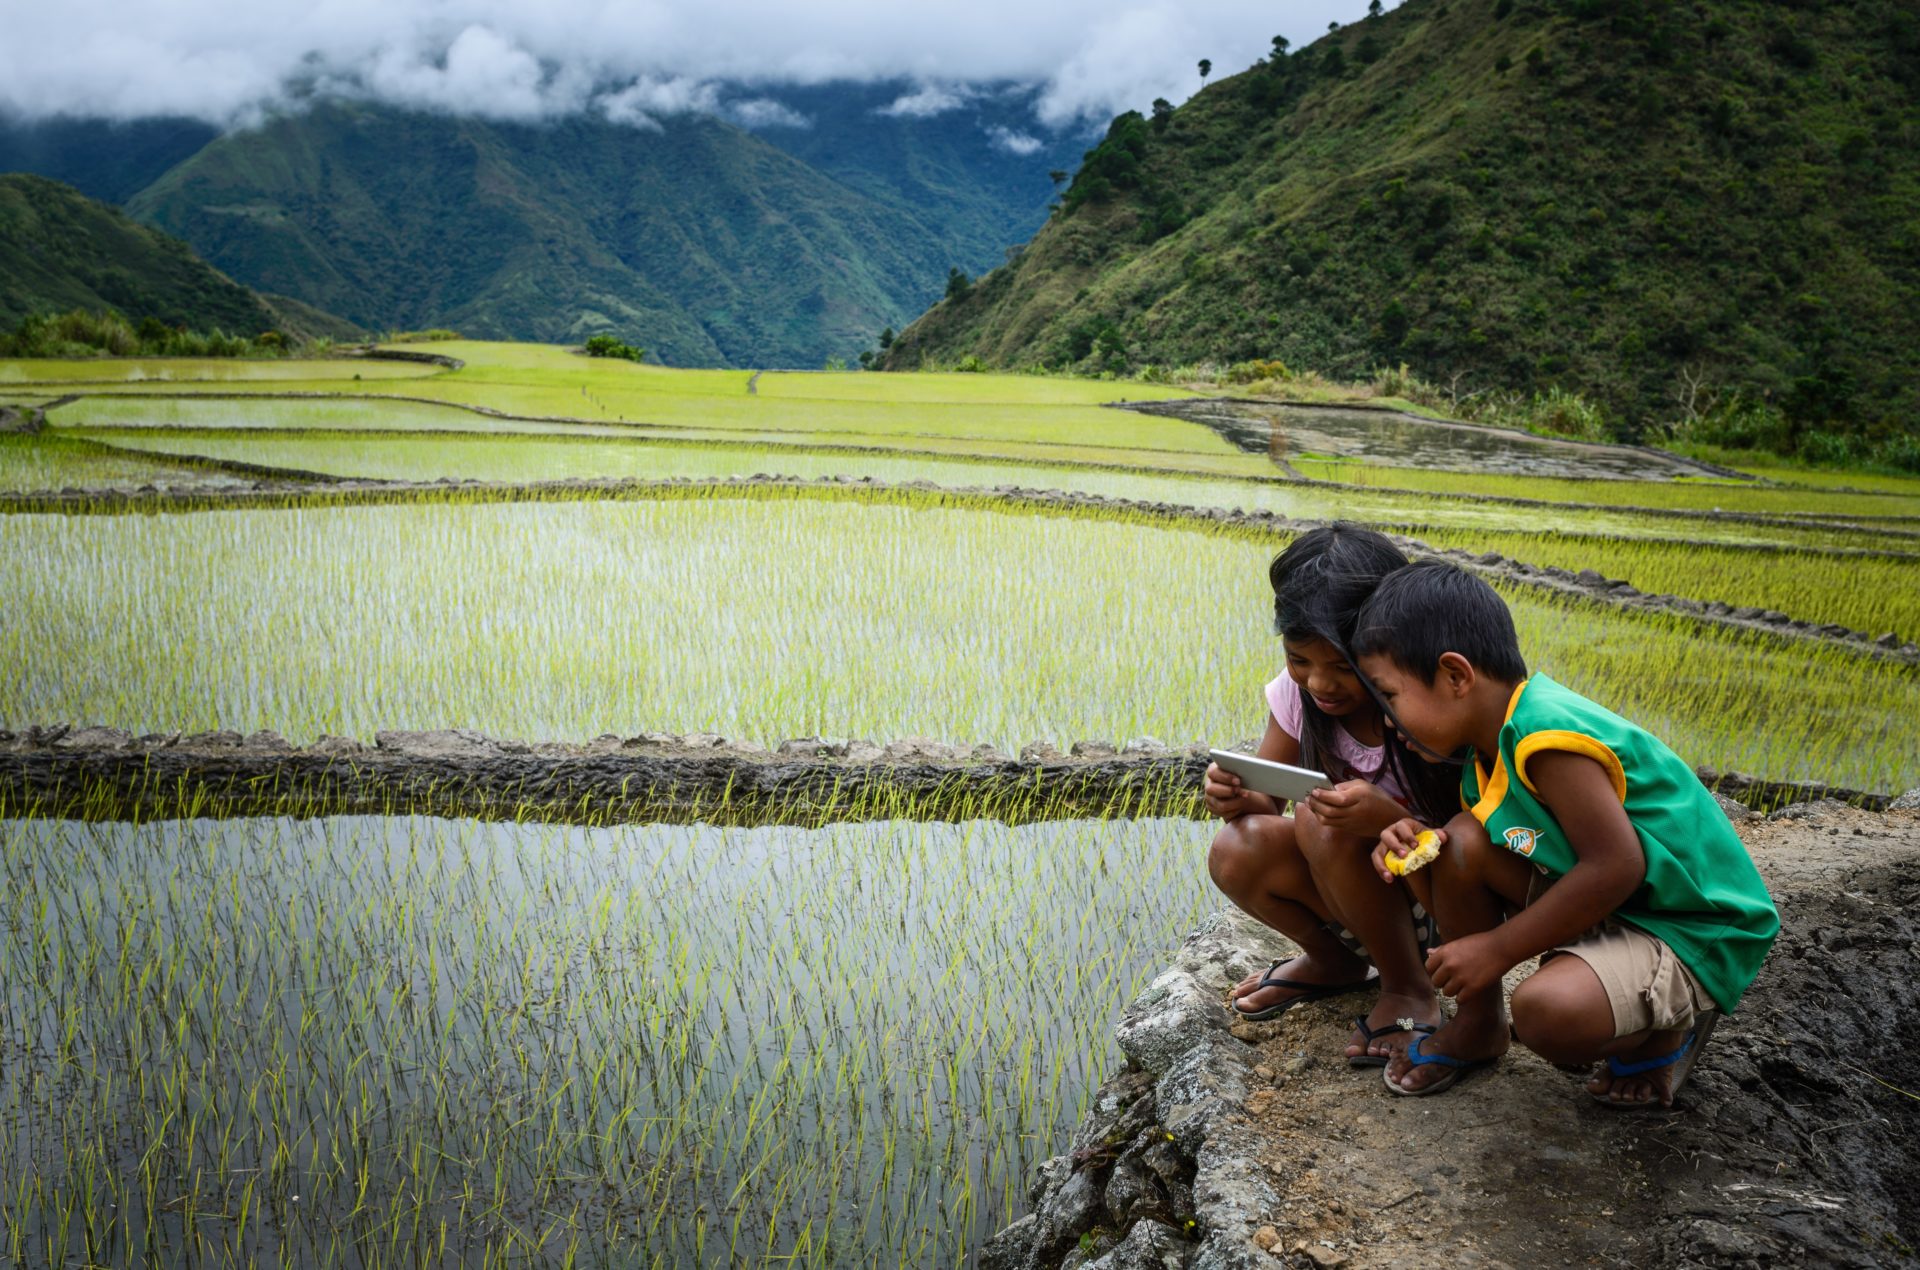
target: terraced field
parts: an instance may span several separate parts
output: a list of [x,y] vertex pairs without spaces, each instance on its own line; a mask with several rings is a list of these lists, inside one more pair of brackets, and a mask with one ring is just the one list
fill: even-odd
[[[1868,474],[1617,480],[1633,456],[1554,452],[1554,478],[1433,470],[1434,436],[1399,454],[1378,449],[1413,423],[1369,432],[1366,462],[1244,447],[1212,426],[1104,406],[1175,389],[1024,377],[690,372],[591,362],[559,349],[451,342],[430,348],[465,362],[0,363],[0,391],[55,406],[43,431],[0,435],[0,730],[75,723],[152,733],[272,730],[297,743],[398,729],[468,729],[526,742],[709,732],[766,745],[811,735],[996,745],[1152,738],[1176,746],[1251,737],[1264,723],[1260,688],[1279,666],[1265,566],[1302,522],[1348,517],[1488,560],[1534,665],[1648,725],[1695,764],[1885,794],[1920,782],[1920,573],[1920,482]],[[923,823],[910,815],[753,829],[613,823],[590,805],[552,824],[337,815],[214,821],[186,789],[149,824],[103,823],[85,802],[0,809],[0,998],[15,1050],[0,1065],[0,1101],[23,1114],[0,1203],[0,1254],[12,1261],[556,1264],[603,1245],[633,1264],[952,1264],[1024,1207],[1028,1166],[1057,1151],[1111,1055],[1108,1024],[1206,904],[1205,827],[1186,820]],[[1866,632],[1886,645],[1667,605],[1643,607],[1603,582],[1555,588],[1499,559]]]

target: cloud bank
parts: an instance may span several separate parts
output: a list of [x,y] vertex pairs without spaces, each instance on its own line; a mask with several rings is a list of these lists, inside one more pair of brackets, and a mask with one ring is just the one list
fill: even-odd
[[[797,127],[808,122],[776,99],[778,86],[842,80],[911,82],[887,113],[927,117],[965,106],[973,84],[1014,82],[1036,86],[1036,123],[1057,129],[1098,121],[1161,96],[1178,103],[1200,86],[1195,63],[1207,57],[1223,75],[1264,55],[1274,34],[1287,34],[1297,46],[1365,13],[1363,1],[1306,0],[1282,6],[1245,0],[1057,0],[1048,6],[1005,0],[927,0],[912,6],[866,0],[828,0],[805,6],[759,0],[549,0],[537,7],[504,0],[151,0],[75,0],[56,6],[28,0],[0,0],[0,113],[16,118],[185,116],[236,126],[316,96],[356,97],[448,113],[525,121],[591,111],[642,128],[679,112],[714,113],[751,127]],[[1029,134],[1012,132],[997,142],[1017,153]]]

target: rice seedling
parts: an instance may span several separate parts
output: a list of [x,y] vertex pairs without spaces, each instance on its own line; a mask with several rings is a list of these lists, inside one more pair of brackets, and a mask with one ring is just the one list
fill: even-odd
[[[798,735],[926,736],[1015,750],[1026,741],[1151,736],[1179,744],[1257,734],[1259,686],[1277,667],[1263,578],[1279,536],[1086,511],[1062,517],[944,505],[938,492],[668,486],[646,500],[495,505],[427,504],[145,516],[0,518],[0,576],[15,618],[0,630],[0,725],[80,720],[144,730],[272,727],[298,739],[392,728],[468,727],[528,740],[700,729],[767,743]],[[1542,669],[1660,730],[1688,760],[1784,780],[1822,780],[1869,789],[1905,789],[1920,769],[1910,720],[1920,705],[1920,675],[1847,653],[1543,600],[1519,589],[1510,595],[1530,659]]]
[[1555,565],[1572,570],[1590,568],[1649,592],[1776,610],[1819,623],[1836,623],[1875,635],[1891,631],[1908,638],[1920,637],[1920,555],[1845,559],[1790,550],[1729,549],[1704,542],[1656,542],[1601,538],[1564,531],[1505,532],[1435,530],[1421,536],[1432,545],[1498,550],[1537,565]]
[[214,487],[238,482],[214,469],[156,455],[136,453],[83,439],[57,436],[0,433],[0,492],[86,488],[135,488],[149,484],[161,489],[176,485]]
[[48,423],[54,429],[248,429],[406,432],[630,434],[625,428],[530,420],[510,420],[444,404],[344,395],[304,398],[248,394],[212,397],[109,395],[91,393],[48,411]]
[[0,1210],[0,1246],[13,1264],[567,1265],[584,1249],[619,1264],[951,1265],[1022,1208],[1030,1165],[1059,1149],[1112,1062],[1111,1020],[1211,904],[1204,866],[1206,827],[1193,821],[878,823],[821,830],[540,826],[418,819],[338,818],[90,825],[49,819],[0,819],[0,910],[13,936],[0,947],[8,1062],[0,1066],[0,1102],[16,1114]]
[[[1010,459],[981,453],[977,444],[949,454],[858,446],[830,450],[798,445],[727,445],[712,441],[632,435],[511,437],[476,434],[419,436],[313,429],[281,431],[87,428],[73,435],[145,452],[188,455],[346,477],[410,481],[719,478],[764,474],[807,479],[838,476],[900,482],[924,480],[951,486],[1021,486],[1187,506],[1271,513],[1295,518],[1350,519],[1416,533],[1427,527],[1521,530],[1538,523],[1538,510],[1496,503],[1322,489],[1281,479],[1250,480],[1152,468],[1163,456],[1122,450],[1092,452],[1066,447],[1029,448],[1035,459]],[[1698,540],[1782,545],[1810,549],[1920,547],[1920,538],[1789,524],[1689,521],[1685,531]],[[1673,519],[1571,509],[1555,518],[1560,529],[1597,536],[1670,537],[1683,530]]]
[[0,384],[14,390],[24,385],[74,384],[79,385],[196,385],[215,383],[226,385],[248,383],[281,387],[297,381],[327,384],[336,390],[357,378],[364,381],[423,379],[439,372],[439,368],[429,365],[349,359],[94,358],[90,359],[0,359]]
[[1920,517],[1920,482],[1907,482],[1908,489],[1868,493],[1853,493],[1795,485],[1783,487],[1724,480],[1582,480],[1533,475],[1444,471],[1331,459],[1299,458],[1292,461],[1303,474],[1317,479],[1373,487],[1464,495],[1484,495],[1633,508],[1733,512],[1834,519],[1901,516]]
[[242,429],[391,432],[447,432],[526,435],[603,436],[758,446],[840,447],[983,458],[1112,464],[1180,472],[1274,478],[1278,471],[1264,458],[1239,452],[1191,452],[1143,447],[1101,447],[1060,442],[991,440],[985,438],[917,435],[897,429],[868,433],[731,427],[678,427],[643,423],[593,424],[539,418],[500,418],[461,407],[400,399],[332,394],[319,398],[290,398],[257,393],[220,397],[87,394],[47,412],[49,424],[55,428],[123,432],[146,428],[216,432]]

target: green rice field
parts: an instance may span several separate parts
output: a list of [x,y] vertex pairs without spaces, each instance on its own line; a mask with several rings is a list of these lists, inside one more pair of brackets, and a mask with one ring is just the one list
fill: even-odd
[[85,439],[0,433],[0,493],[74,489],[126,489],[150,484],[158,488],[185,486],[204,488],[236,484],[236,479],[206,467],[147,453],[134,453]]
[[[926,480],[945,485],[1040,488],[1112,498],[1258,512],[1308,519],[1346,518],[1406,530],[1525,530],[1539,521],[1539,511],[1506,503],[1330,489],[1275,478],[1253,479],[1156,468],[1138,452],[1029,447],[1031,460],[956,449],[906,451],[899,447],[756,444],[620,429],[514,436],[483,432],[426,435],[373,433],[363,430],[152,427],[62,429],[62,434],[149,454],[191,456],[352,478],[408,481],[722,478],[761,475],[809,479],[840,476],[895,482]],[[1554,517],[1560,531],[1624,539],[1673,539],[1677,534],[1724,544],[1762,544],[1818,550],[1920,550],[1920,526],[1912,532],[1783,521],[1683,521],[1669,516],[1570,508]]]
[[1192,822],[885,823],[753,830],[687,826],[542,826],[432,820],[335,818],[100,824],[55,820],[0,820],[5,1033],[26,1043],[0,1065],[0,1105],[13,1109],[6,1187],[0,1189],[0,1256],[10,1262],[528,1265],[532,1263],[950,1265],[1023,1209],[1028,1172],[1070,1132],[1110,1062],[1108,1024],[1210,905]]
[[[1026,742],[1152,736],[1176,744],[1259,732],[1259,689],[1277,664],[1258,580],[1283,538],[1209,533],[1123,519],[1049,516],[833,497],[834,491],[708,499],[693,488],[679,497],[628,501],[293,509],[118,517],[0,517],[0,575],[16,616],[0,634],[0,726],[54,718],[144,729],[274,728],[295,739],[457,726],[532,740],[698,727],[762,743],[815,734],[989,742],[1013,752]],[[1680,622],[1563,606],[1517,592],[1509,597],[1538,667],[1658,728],[1688,760],[1773,776],[1885,788],[1915,767],[1920,678],[1907,669],[1805,645],[1781,648]],[[1852,699],[1875,704],[1835,730]],[[1771,719],[1781,727],[1733,727],[1733,719]]]
[[[1106,403],[1187,395],[1176,387],[1024,376],[686,371],[586,359],[562,348],[458,341],[417,346],[464,360],[461,370],[372,360],[0,362],[0,397],[64,401],[43,433],[0,435],[0,729],[87,723],[144,733],[270,729],[294,741],[448,727],[531,741],[702,731],[770,746],[791,737],[927,738],[1016,752],[1029,741],[1234,743],[1264,728],[1263,684],[1281,669],[1266,568],[1288,531],[1209,520],[1208,508],[1363,521],[1444,546],[1623,578],[1642,588],[1920,637],[1920,481],[1766,468],[1758,482],[1439,471],[1417,421],[1371,431],[1366,462],[1290,455],[1304,480],[1204,423],[1111,409]],[[1061,804],[831,803],[758,828],[578,808],[569,823],[347,815],[317,800],[288,818],[216,819],[184,788],[131,823],[85,799],[0,805],[0,1111],[11,1133],[0,1181],[0,1264],[44,1266],[882,1266],[967,1264],[984,1237],[1023,1213],[1033,1165],[1059,1152],[1116,1054],[1112,1022],[1218,899],[1205,874],[1209,825],[1113,805],[1097,820],[1062,818]],[[1884,793],[1920,785],[1920,668],[1843,643],[1734,631],[1681,614],[1638,612],[1506,585],[1528,663],[1647,726],[1693,764]],[[999,485],[1167,504],[1195,515],[970,494]],[[276,472],[423,484],[342,495],[273,486]],[[518,491],[429,484],[573,479],[681,483]],[[21,499],[22,494],[152,487],[192,498]],[[813,484],[726,484],[759,473]],[[1588,472],[1568,449],[1552,470]]]

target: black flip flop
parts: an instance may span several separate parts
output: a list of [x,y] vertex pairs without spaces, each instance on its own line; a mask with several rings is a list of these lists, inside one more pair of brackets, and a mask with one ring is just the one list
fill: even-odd
[[[1368,1047],[1379,1037],[1407,1032],[1431,1034],[1438,1029],[1432,1025],[1404,1025],[1397,1021],[1377,1029],[1369,1026],[1365,1015],[1356,1015],[1353,1020],[1355,1028],[1364,1036],[1363,1046]],[[1357,1069],[1379,1067],[1385,1067],[1391,1058],[1364,1053],[1360,1055],[1349,1056],[1347,1060],[1349,1067]]]
[[1242,1010],[1237,1003],[1239,998],[1229,1002],[1227,1008],[1245,1021],[1262,1021],[1274,1018],[1295,1006],[1311,1001],[1342,995],[1363,989],[1375,981],[1377,976],[1371,973],[1361,981],[1335,985],[1306,983],[1277,975],[1273,973],[1289,959],[1274,959],[1259,983],[1245,994],[1249,996],[1268,987],[1298,989],[1297,994],[1275,1005],[1256,1011]]

